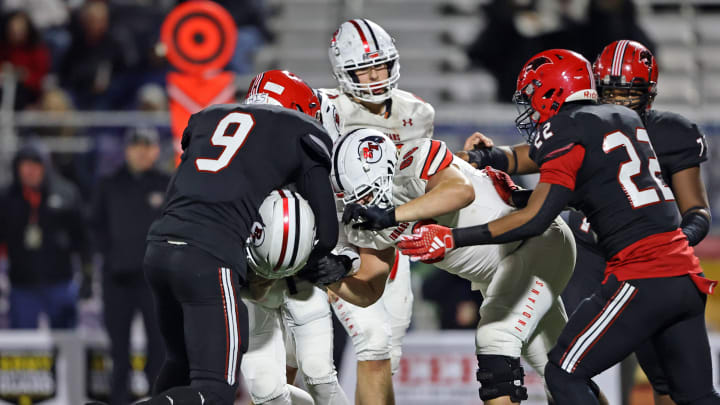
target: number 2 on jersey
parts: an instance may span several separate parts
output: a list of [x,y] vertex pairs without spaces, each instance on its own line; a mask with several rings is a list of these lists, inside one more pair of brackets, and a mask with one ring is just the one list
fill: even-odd
[[[243,145],[255,123],[251,114],[238,112],[233,112],[224,117],[217,125],[211,137],[210,141],[213,146],[221,146],[225,148],[216,159],[198,158],[194,161],[198,171],[215,173],[227,167],[238,151]],[[232,134],[224,135],[231,124],[235,124],[238,126]]]
[[674,196],[671,190],[664,182],[661,176],[661,169],[653,150],[646,129],[642,128],[636,128],[636,138],[638,142],[647,144],[651,152],[651,156],[648,159],[648,168],[650,175],[656,183],[657,187],[650,187],[640,190],[633,180],[633,178],[641,173],[641,160],[630,138],[621,131],[616,131],[605,135],[603,142],[603,151],[607,154],[620,147],[624,147],[630,159],[621,164],[618,174],[618,179],[633,208],[638,208],[659,202],[660,198],[657,191],[659,189],[664,199],[670,201],[674,200]]

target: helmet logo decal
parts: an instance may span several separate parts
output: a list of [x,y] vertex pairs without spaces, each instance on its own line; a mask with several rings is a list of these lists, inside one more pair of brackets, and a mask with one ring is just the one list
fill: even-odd
[[553,63],[549,58],[544,56],[539,56],[541,57],[536,58],[529,62],[528,63],[525,68],[525,72],[534,71],[535,71],[541,66],[547,64],[551,64]]
[[257,247],[263,244],[265,235],[264,228],[262,224],[258,222],[254,222],[251,227],[251,237],[253,245]]
[[380,161],[383,155],[382,149],[380,147],[380,143],[383,143],[385,140],[380,137],[374,136],[370,136],[360,140],[360,146],[359,144],[358,154],[361,158],[361,160],[367,163],[376,163]]
[[276,83],[268,81],[268,83],[267,81],[263,87],[264,91],[265,90],[271,91],[277,94],[282,94],[285,90],[284,86],[282,86]]

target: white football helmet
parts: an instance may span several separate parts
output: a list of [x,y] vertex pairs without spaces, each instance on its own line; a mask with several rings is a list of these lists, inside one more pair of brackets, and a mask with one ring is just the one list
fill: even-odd
[[[397,86],[400,75],[399,55],[392,38],[384,29],[377,24],[367,19],[352,19],[341,24],[332,37],[329,51],[329,55],[334,75],[343,91],[361,100],[373,103],[380,103],[389,98],[393,89]],[[387,64],[389,79],[366,84],[359,84],[353,71],[382,64]],[[380,94],[376,94],[372,91],[382,89],[386,90]]]
[[262,277],[270,279],[277,279],[293,275],[304,267],[315,244],[315,218],[312,210],[307,201],[297,193],[284,189],[272,191],[259,207],[259,212],[264,225],[256,222],[252,225],[251,235],[246,244],[247,254],[249,267]]
[[357,202],[371,194],[371,199],[367,204],[388,208],[392,206],[392,197],[393,177],[397,160],[398,151],[391,139],[378,130],[367,128],[361,128],[348,133],[339,140],[334,149],[331,179],[335,191],[338,195],[342,194],[342,199],[345,204]]
[[342,133],[342,128],[344,127],[342,119],[339,114],[335,105],[331,102],[329,97],[320,90],[314,89],[316,95],[320,102],[320,113],[319,111],[320,120],[334,144],[340,137]]

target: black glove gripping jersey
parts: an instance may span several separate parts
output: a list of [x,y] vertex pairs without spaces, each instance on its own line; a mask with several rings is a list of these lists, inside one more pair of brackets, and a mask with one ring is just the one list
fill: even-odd
[[266,105],[244,105],[230,104],[212,106],[191,116],[182,138],[183,153],[179,167],[168,188],[163,214],[151,227],[147,240],[178,240],[197,246],[225,262],[245,277],[245,252],[243,247],[253,223],[261,221],[257,210],[265,197],[273,190],[296,182],[300,193],[307,199],[314,212],[316,222],[319,254],[326,254],[335,246],[338,232],[334,201],[329,179],[330,157],[332,142],[323,128],[307,115],[281,107]]
[[673,194],[660,175],[661,170],[643,123],[634,111],[625,107],[613,105],[577,104],[564,106],[560,112],[541,126],[534,136],[529,155],[541,168],[541,181],[554,178],[551,161],[572,151],[576,145],[585,149],[581,164],[573,183],[574,192],[569,205],[585,213],[595,232],[606,258],[610,258],[625,247],[648,236],[677,229],[679,220]]

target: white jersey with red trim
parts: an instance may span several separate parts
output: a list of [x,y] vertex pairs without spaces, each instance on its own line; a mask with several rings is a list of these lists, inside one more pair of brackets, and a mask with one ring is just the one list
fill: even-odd
[[[465,227],[483,224],[506,215],[514,210],[499,197],[491,180],[484,171],[478,170],[451,153],[444,142],[430,139],[417,139],[404,143],[400,150],[398,167],[393,179],[393,201],[396,206],[404,204],[425,194],[428,180],[438,172],[452,164],[460,170],[472,183],[477,198],[467,207],[432,219],[439,224],[450,227]],[[475,282],[483,284],[489,280],[502,259],[516,249],[521,241],[502,245],[483,245],[453,250],[436,266]],[[411,234],[416,223],[402,223],[395,227],[379,231],[364,231],[353,229],[351,224],[344,226],[347,238],[352,244],[363,247],[382,249],[392,246],[399,240],[400,235]]]
[[353,100],[352,96],[347,94],[336,88],[328,89],[317,89],[324,94],[336,107],[339,114],[343,121],[345,133],[360,128],[371,128],[379,130],[396,143],[402,143],[415,139],[433,137],[435,111],[432,105],[420,99],[412,93],[398,89],[393,89],[391,96],[386,102],[386,111],[382,114],[374,114],[361,104]]

